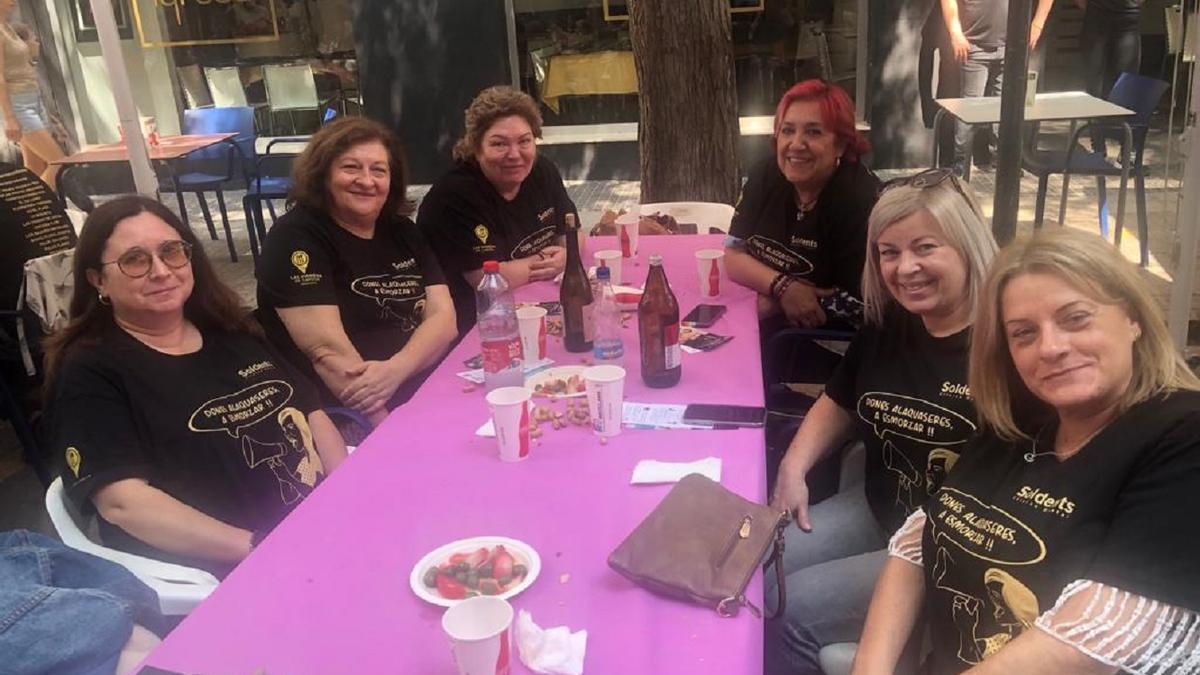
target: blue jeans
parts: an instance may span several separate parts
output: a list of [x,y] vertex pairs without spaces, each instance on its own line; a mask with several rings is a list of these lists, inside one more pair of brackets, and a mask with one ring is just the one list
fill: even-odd
[[[1000,95],[1003,84],[1004,52],[1003,48],[988,52],[971,46],[967,58],[961,65],[961,95],[965,98]],[[956,121],[955,131],[956,161],[966,165],[971,137],[970,126],[960,121]]]
[[[856,642],[860,637],[875,584],[887,556],[887,539],[871,514],[861,482],[809,508],[813,531],[809,534],[790,524],[787,530],[784,559],[786,606],[784,615],[765,622],[764,674],[820,675],[818,656],[821,647],[840,642]],[[775,610],[777,591],[774,570],[766,570],[764,587],[765,604],[771,611]]]
[[136,622],[156,632],[163,629],[156,593],[122,567],[97,557],[71,549],[48,537],[21,530],[0,533],[0,656],[0,670],[7,675],[37,673],[111,675]]
[[10,92],[9,96],[11,106],[22,132],[27,133],[45,129],[49,124],[47,115],[39,91],[31,92]]

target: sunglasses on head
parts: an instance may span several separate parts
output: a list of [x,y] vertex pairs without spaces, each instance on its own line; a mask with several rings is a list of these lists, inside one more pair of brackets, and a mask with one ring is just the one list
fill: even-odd
[[919,189],[935,187],[949,180],[956,192],[966,201],[973,211],[982,217],[974,201],[963,188],[960,178],[951,167],[928,169],[909,176],[897,177],[884,183],[880,191],[881,195],[894,188],[902,186],[907,186]]
[[169,240],[160,244],[154,254],[140,247],[132,248],[121,254],[115,261],[102,261],[101,266],[112,264],[116,264],[121,272],[130,278],[141,278],[150,273],[153,265],[153,258],[157,257],[167,267],[173,269],[179,269],[189,264],[191,260],[191,244],[181,240]]

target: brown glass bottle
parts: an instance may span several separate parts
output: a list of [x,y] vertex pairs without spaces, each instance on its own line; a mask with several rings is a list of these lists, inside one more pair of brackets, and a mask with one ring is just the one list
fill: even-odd
[[592,350],[594,326],[593,321],[593,310],[594,306],[592,288],[580,256],[578,241],[578,230],[574,214],[566,214],[566,238],[567,258],[560,290],[560,301],[563,312],[564,347],[570,352],[588,352]]
[[641,359],[641,373],[644,383],[649,387],[664,388],[676,385],[681,377],[680,320],[678,303],[667,280],[660,255],[650,255],[650,268],[642,297],[638,306],[638,317]]

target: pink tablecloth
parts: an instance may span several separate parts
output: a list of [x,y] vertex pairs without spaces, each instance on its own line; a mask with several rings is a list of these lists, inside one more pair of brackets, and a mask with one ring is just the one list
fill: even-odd
[[[689,460],[715,455],[723,459],[722,484],[738,493],[760,501],[766,496],[762,430],[714,431],[627,430],[603,447],[586,428],[549,431],[525,463],[505,464],[497,458],[494,440],[473,436],[488,415],[482,389],[468,394],[454,373],[478,350],[478,339],[470,334],[446,360],[410,403],[398,410],[219,587],[151,656],[147,664],[175,671],[218,673],[383,673],[453,674],[455,670],[439,622],[443,610],[419,600],[408,587],[408,573],[421,556],[439,545],[465,537],[497,534],[521,539],[539,551],[544,568],[535,584],[512,600],[515,608],[529,610],[540,625],[588,629],[586,674],[761,673],[761,621],[745,611],[733,619],[720,619],[713,610],[656,597],[607,568],[606,556],[669,490],[668,486],[630,486],[631,472],[638,459]],[[626,329],[627,400],[666,403],[711,402],[762,405],[755,299],[750,291],[729,285],[720,299],[730,310],[711,330],[737,338],[711,353],[684,356],[681,385],[665,390],[648,389],[640,380],[635,320]],[[626,261],[624,279],[643,282],[651,251],[664,254],[669,279],[685,313],[699,301],[694,250],[722,245],[720,236],[643,237],[639,266]],[[521,299],[557,297],[557,288],[543,284],[521,289]],[[567,355],[558,343],[551,346],[551,357],[564,364],[579,363],[579,355]],[[761,575],[757,575],[746,595],[761,600]],[[602,239],[591,242],[592,249],[613,243]],[[518,662],[513,672],[529,672]]]

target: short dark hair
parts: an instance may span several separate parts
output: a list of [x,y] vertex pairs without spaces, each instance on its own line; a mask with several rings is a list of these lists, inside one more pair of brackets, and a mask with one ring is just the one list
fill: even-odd
[[499,119],[514,116],[520,116],[527,122],[536,138],[541,138],[543,121],[537,103],[526,93],[509,86],[494,86],[483,90],[478,94],[465,111],[465,129],[464,134],[455,145],[453,151],[453,158],[460,162],[472,159],[481,148],[484,135]]
[[64,328],[48,337],[45,344],[46,391],[52,386],[60,366],[71,351],[82,344],[95,343],[105,328],[114,324],[111,304],[100,303],[98,294],[87,280],[87,270],[101,271],[103,251],[116,226],[122,221],[142,213],[150,213],[178,232],[181,239],[191,245],[191,264],[194,283],[192,291],[184,306],[184,316],[199,328],[249,332],[261,335],[261,330],[241,303],[240,297],[219,279],[200,242],[191,230],[169,209],[154,199],[140,195],[129,195],[116,198],[97,207],[87,217],[75,248],[72,266],[75,283],[69,307],[69,323]]
[[298,204],[318,211],[329,212],[330,202],[326,184],[335,159],[351,149],[363,143],[380,142],[385,148],[389,158],[390,180],[389,193],[383,207],[383,213],[391,215],[411,213],[412,206],[407,197],[407,171],[402,146],[394,133],[381,123],[362,117],[342,117],[323,127],[312,136],[304,150],[295,161],[292,169],[293,185],[288,195],[288,206]]

